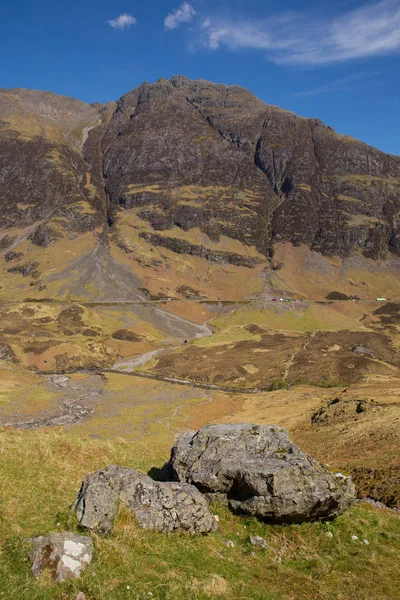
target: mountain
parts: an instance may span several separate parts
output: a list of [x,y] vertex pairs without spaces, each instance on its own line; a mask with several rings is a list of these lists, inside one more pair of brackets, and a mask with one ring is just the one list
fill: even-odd
[[[263,103],[245,89],[176,77],[137,87],[115,103],[90,105],[51,93],[25,90],[0,90],[0,423],[28,429],[58,425],[91,435],[168,441],[179,430],[199,427],[217,419],[270,423],[288,427],[305,448],[322,461],[353,474],[359,493],[398,507],[400,500],[400,461],[393,449],[398,440],[400,315],[400,160],[334,131],[321,123]],[[298,302],[266,302],[277,297]],[[376,297],[387,297],[391,302],[377,303]]]
[[3,275],[0,296],[11,299],[62,297],[97,299],[130,299],[132,293],[156,297],[235,299],[283,290],[306,296],[298,276],[294,283],[292,270],[329,271],[329,282],[315,284],[317,296],[337,288],[349,293],[348,277],[343,268],[371,274],[368,281],[353,285],[372,296],[378,293],[380,273],[397,273],[400,250],[400,158],[388,155],[347,136],[340,135],[316,119],[306,119],[276,107],[264,104],[244,88],[190,80],[180,76],[140,86],[114,103],[88,105],[80,101],[44,92],[17,89],[0,91],[0,241]]

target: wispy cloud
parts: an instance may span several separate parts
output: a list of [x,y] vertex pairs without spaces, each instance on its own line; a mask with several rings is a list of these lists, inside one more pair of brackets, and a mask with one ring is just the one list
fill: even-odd
[[360,58],[384,55],[392,55],[400,52],[400,0],[380,0],[330,19],[318,17],[303,13],[283,13],[271,16],[266,21],[242,20],[226,20],[208,18],[203,21],[201,37],[203,45],[213,50],[224,48],[232,50],[251,49],[266,51],[272,61],[283,64],[321,65]]
[[112,28],[119,29],[124,29],[130,27],[138,22],[137,21],[132,15],[124,13],[120,15],[116,18],[111,20],[106,21]]
[[340,78],[317,87],[302,91],[294,94],[295,97],[305,97],[328,93],[342,92],[348,90],[352,90],[366,88],[370,87],[374,85],[378,85],[379,81],[378,77],[383,74],[384,71],[377,71],[365,72],[366,71]]
[[184,23],[188,23],[192,20],[196,13],[192,5],[185,1],[180,7],[168,14],[164,21],[164,25],[167,30],[172,30],[177,28]]

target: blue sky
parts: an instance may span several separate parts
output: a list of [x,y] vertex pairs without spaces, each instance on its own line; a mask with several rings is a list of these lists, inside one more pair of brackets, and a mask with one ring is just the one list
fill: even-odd
[[161,77],[170,77],[177,74],[247,87],[265,102],[283,107],[307,117],[317,117],[337,130],[363,140],[387,152],[400,154],[400,0],[384,0],[365,2],[357,0],[189,0],[183,3],[179,0],[60,0],[3,0],[0,10],[1,37],[0,87],[21,87],[47,90],[79,98],[88,102],[114,100],[146,80],[152,82]]

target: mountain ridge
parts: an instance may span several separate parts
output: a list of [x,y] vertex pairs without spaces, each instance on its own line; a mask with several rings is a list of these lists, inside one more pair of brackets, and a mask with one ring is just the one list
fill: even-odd
[[[159,278],[159,271],[174,270],[175,290],[188,282],[178,269],[195,272],[194,257],[223,269],[227,264],[242,270],[261,265],[255,277],[260,279],[262,269],[270,273],[281,264],[274,257],[282,244],[308,248],[312,252],[343,260],[359,254],[376,262],[400,255],[400,159],[332,130],[318,119],[309,119],[264,103],[244,88],[177,76],[150,84],[146,82],[121,97],[117,103],[91,104],[48,92],[20,89],[0,90],[0,205],[4,219],[0,227],[0,245],[6,257],[5,273],[23,277],[16,287],[22,289],[33,272],[29,285],[39,295],[49,275],[41,266],[46,247],[63,244],[62,252],[82,256],[88,247],[94,248],[100,238],[109,245],[115,258],[136,272],[146,269],[145,281]],[[24,264],[27,251],[39,258]],[[181,255],[186,266],[178,265]],[[28,239],[26,251],[20,246]],[[236,270],[228,275],[236,279]]]
[[[200,78],[196,80],[191,79],[183,75],[175,75],[169,79],[161,77],[152,83],[146,80],[130,91],[137,89],[144,85],[153,85],[161,81],[171,82],[175,80],[185,80],[188,82],[195,82],[220,86],[226,88],[236,88],[246,92],[263,105],[291,115],[303,120],[318,122],[325,127],[335,132],[338,136],[357,141],[374,150],[395,158],[400,158],[398,154],[387,152],[374,145],[357,138],[348,134],[340,132],[326,123],[318,117],[307,117],[297,113],[291,109],[285,108],[275,104],[268,103],[257,96],[250,90],[243,86],[236,84],[225,84],[222,82],[212,82],[209,80]],[[100,102],[96,100],[89,102],[69,95],[54,92],[49,89],[42,89],[18,87],[0,88],[0,94],[27,92],[54,96],[58,98],[80,103],[92,108],[105,107],[113,104],[116,107],[118,100],[110,100],[106,102]],[[131,92],[128,91],[120,97],[122,98]]]

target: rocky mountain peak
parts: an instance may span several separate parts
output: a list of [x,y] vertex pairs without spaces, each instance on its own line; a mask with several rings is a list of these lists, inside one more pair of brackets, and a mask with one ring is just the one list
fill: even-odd
[[[161,253],[157,261],[167,265],[174,255],[197,256],[224,264],[273,267],[271,258],[277,245],[284,243],[297,247],[304,246],[323,255],[344,258],[357,254],[375,260],[400,254],[400,160],[347,136],[340,135],[317,119],[307,119],[263,102],[246,89],[176,76],[170,80],[160,79],[152,84],[146,82],[122,96],[117,103],[90,104],[48,92],[24,90],[0,90],[0,206],[4,216],[0,241],[4,252],[12,251],[26,238],[46,245],[87,233],[101,238],[105,243],[143,253],[154,252]],[[173,254],[165,258],[161,247]]]

